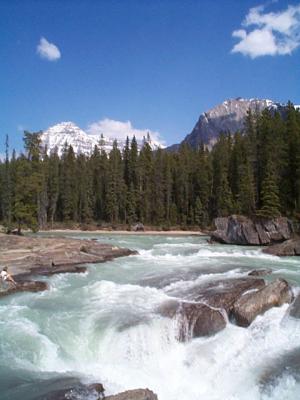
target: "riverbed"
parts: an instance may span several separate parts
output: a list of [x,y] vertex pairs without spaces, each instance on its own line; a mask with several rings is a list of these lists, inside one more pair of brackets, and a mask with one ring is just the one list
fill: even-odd
[[257,248],[217,245],[210,245],[204,236],[148,235],[124,235],[68,233],[67,236],[93,239],[138,251],[138,254],[101,264],[89,265],[85,273],[56,275],[50,278],[43,278],[49,283],[49,290],[44,292],[18,294],[0,300],[0,400],[37,400],[69,383],[80,381],[84,383],[103,382],[107,395],[135,388],[149,388],[157,394],[159,400],[293,400],[300,397],[300,321],[288,317],[286,313],[288,305],[272,309],[257,318],[247,330],[228,322],[226,329],[213,336],[194,339],[184,344],[177,340],[176,321],[163,317],[157,311],[166,300],[177,298],[205,281],[246,276],[249,271],[254,269],[269,268],[274,272],[265,279],[280,277],[287,279],[297,294],[300,284],[300,262],[298,258],[280,258],[264,254]]

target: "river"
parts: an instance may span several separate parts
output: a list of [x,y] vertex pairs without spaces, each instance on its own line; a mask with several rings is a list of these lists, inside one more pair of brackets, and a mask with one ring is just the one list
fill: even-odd
[[297,293],[300,283],[300,261],[296,258],[279,258],[263,254],[259,248],[215,245],[208,245],[205,237],[193,236],[158,236],[91,234],[73,234],[69,236],[83,238],[90,237],[119,246],[136,249],[140,254],[97,265],[89,265],[86,273],[57,275],[46,279],[51,289],[45,292],[17,294],[0,300],[0,400],[29,400],[42,399],[46,394],[78,379],[85,383],[102,382],[108,395],[129,389],[148,387],[156,393],[159,400],[292,400],[300,398],[300,322],[286,316],[287,305],[272,309],[256,319],[248,329],[241,328],[229,323],[223,331],[211,337],[194,339],[186,343],[179,343],[176,338],[176,322],[161,316],[156,310],[163,302],[208,280],[214,279],[245,276],[250,270],[257,268],[271,268],[273,273],[268,279],[283,277],[289,281]]

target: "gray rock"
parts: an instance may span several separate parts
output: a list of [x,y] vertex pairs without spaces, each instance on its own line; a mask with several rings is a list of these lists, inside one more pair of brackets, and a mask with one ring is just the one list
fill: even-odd
[[260,244],[262,245],[266,245],[270,243],[270,238],[269,234],[265,231],[260,223],[256,223],[255,226],[255,228],[258,234]]
[[133,226],[132,225],[132,230],[135,232],[141,232],[145,231],[145,229],[144,225],[140,222],[138,222],[138,223]]
[[223,280],[213,281],[195,288],[194,290],[190,290],[186,293],[181,293],[180,298],[184,297],[192,301],[171,300],[162,304],[157,311],[163,316],[176,319],[178,323],[178,340],[182,341],[186,341],[192,338],[212,335],[220,331],[225,328],[227,318],[230,314],[234,303],[246,292],[250,290],[257,290],[265,286],[264,279],[248,278],[231,279]]
[[291,303],[293,296],[291,289],[286,281],[282,279],[278,279],[265,287],[257,291],[248,293],[238,299],[233,306],[232,314],[234,317],[237,324],[245,327],[249,326],[258,315],[262,314],[271,308],[280,306],[286,303]]
[[226,320],[223,313],[219,310],[211,307],[203,303],[198,303],[170,301],[165,303],[160,307],[159,312],[164,316],[177,319],[178,325],[178,332],[177,339],[182,342],[187,341],[193,338],[212,335],[225,328],[226,324]]
[[228,279],[219,280],[207,283],[201,287],[197,288],[196,293],[192,295],[193,300],[200,302],[204,302],[210,306],[216,308],[223,310],[229,315],[235,302],[246,292],[252,290],[257,290],[265,287],[265,281],[262,279],[247,277],[246,278]]
[[247,245],[267,245],[273,243],[277,243],[291,238],[293,231],[292,226],[288,219],[283,217],[277,218],[273,220],[268,220],[262,219],[254,221],[246,217],[237,215],[233,215],[225,218],[216,218],[214,222],[216,229],[211,235],[211,240],[214,241],[226,244]]
[[181,304],[177,313],[177,319],[179,323],[179,335],[178,337],[179,341],[186,341],[192,338],[207,336],[213,335],[220,331],[226,327],[226,321],[221,311],[213,308],[207,305],[199,303],[181,303]]

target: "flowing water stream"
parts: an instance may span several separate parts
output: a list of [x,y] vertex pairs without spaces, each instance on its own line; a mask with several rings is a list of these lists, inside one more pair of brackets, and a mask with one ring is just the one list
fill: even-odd
[[259,248],[215,245],[208,245],[205,237],[189,236],[162,236],[73,234],[72,237],[92,237],[111,244],[138,250],[139,255],[122,258],[104,264],[90,265],[86,273],[56,275],[48,279],[50,290],[39,293],[26,293],[0,299],[0,400],[28,400],[41,399],[48,393],[78,380],[85,383],[102,382],[108,394],[130,389],[147,387],[157,393],[159,400],[280,400],[300,399],[300,322],[287,316],[287,305],[272,309],[256,319],[248,329],[241,328],[229,323],[223,331],[211,337],[194,339],[186,344],[176,341],[176,322],[160,315],[156,310],[163,302],[204,282],[213,279],[244,276],[251,270],[257,268],[272,268],[273,274],[267,278],[282,277],[288,280],[296,292],[300,283],[300,261],[296,258],[279,258],[263,254]]

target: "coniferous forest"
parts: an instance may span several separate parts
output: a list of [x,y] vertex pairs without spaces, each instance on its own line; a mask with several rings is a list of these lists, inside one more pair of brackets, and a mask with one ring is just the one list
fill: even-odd
[[9,156],[8,137],[6,145],[6,159],[0,163],[0,220],[10,229],[28,227],[34,230],[51,226],[55,223],[106,224],[132,224],[138,221],[166,229],[172,226],[198,226],[202,228],[209,226],[214,217],[241,214],[248,216],[273,217],[284,215],[296,220],[300,220],[300,113],[289,102],[285,115],[264,110],[260,115],[248,112],[243,132],[237,132],[233,135],[223,132],[211,150],[202,145],[194,150],[184,143],[176,153],[163,150],[152,151],[147,142],[139,153],[135,137],[131,142],[127,139],[125,148],[120,150],[116,142],[109,155],[101,149],[101,144],[95,148],[91,156],[75,155],[72,147],[65,147],[61,158],[54,151],[49,157],[41,147],[39,133],[24,132],[24,154]]

